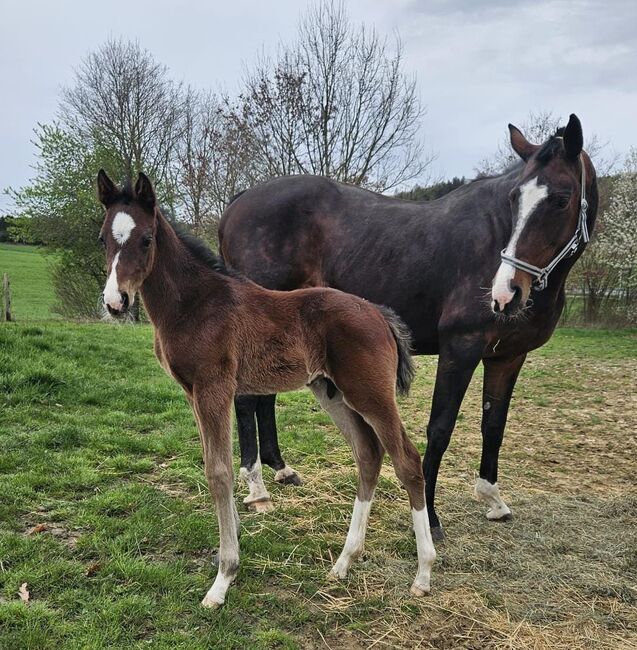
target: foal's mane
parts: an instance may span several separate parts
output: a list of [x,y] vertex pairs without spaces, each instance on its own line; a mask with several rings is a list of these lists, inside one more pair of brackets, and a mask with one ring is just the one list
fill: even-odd
[[[184,225],[176,222],[172,217],[165,217],[166,221],[178,238],[185,246],[196,261],[207,268],[213,271],[232,278],[246,280],[244,276],[227,265],[221,257],[213,252],[204,241],[188,232]],[[128,205],[136,201],[136,196],[130,179],[124,182],[116,201]],[[158,212],[164,217],[166,212],[157,206]]]
[[177,223],[173,220],[167,218],[167,221],[179,240],[183,243],[195,260],[207,268],[223,275],[237,279],[246,280],[245,276],[228,266],[220,256],[214,253],[204,241],[188,232],[182,224]]

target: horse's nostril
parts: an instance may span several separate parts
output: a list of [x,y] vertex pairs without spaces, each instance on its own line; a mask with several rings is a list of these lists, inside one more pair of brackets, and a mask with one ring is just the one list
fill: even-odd
[[129,297],[127,293],[125,292],[121,293],[122,297],[123,309],[127,309],[129,305]]

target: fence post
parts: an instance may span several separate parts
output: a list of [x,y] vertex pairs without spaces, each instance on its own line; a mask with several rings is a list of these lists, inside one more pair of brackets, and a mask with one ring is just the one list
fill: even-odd
[[12,321],[11,312],[11,305],[10,286],[9,277],[7,271],[3,275],[3,284],[4,306],[4,319],[8,322]]

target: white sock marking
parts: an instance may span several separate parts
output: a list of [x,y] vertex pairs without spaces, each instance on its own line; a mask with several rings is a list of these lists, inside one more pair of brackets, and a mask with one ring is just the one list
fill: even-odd
[[112,233],[115,240],[121,246],[129,239],[131,232],[135,227],[135,223],[131,216],[127,212],[120,211],[115,216],[112,223]]
[[244,503],[248,504],[261,501],[270,500],[271,498],[264,484],[262,474],[262,467],[259,457],[251,469],[240,467],[240,476],[248,485],[249,492],[248,496],[244,498]]
[[431,569],[436,557],[436,552],[431,535],[428,516],[426,507],[421,510],[416,510],[412,508],[412,516],[413,524],[416,540],[418,560],[418,571],[412,587],[412,592],[416,595],[421,595],[430,591],[430,585]]
[[476,482],[474,492],[476,497],[483,502],[489,507],[486,514],[488,520],[493,520],[500,519],[511,514],[511,511],[501,498],[497,483],[493,484],[482,478],[478,478]]
[[337,561],[330,572],[337,577],[342,578],[346,577],[348,571],[352,563],[359,557],[363,550],[365,538],[371,506],[371,501],[361,501],[356,497],[354,504],[350,525],[344,547]]
[[[505,250],[506,254],[515,257],[517,244],[520,237],[531,215],[539,204],[548,194],[547,186],[538,184],[537,177],[533,177],[520,187],[519,210],[517,223]],[[515,268],[508,264],[502,262],[495,276],[492,288],[492,295],[493,301],[498,303],[502,310],[513,298],[515,294],[511,291],[510,280],[515,276]]]

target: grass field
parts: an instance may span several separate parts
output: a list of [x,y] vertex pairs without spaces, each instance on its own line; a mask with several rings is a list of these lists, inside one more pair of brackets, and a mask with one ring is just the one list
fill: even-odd
[[54,297],[50,274],[49,261],[38,247],[31,246],[0,243],[0,280],[4,272],[8,272],[10,277],[12,298],[12,308],[14,320],[19,321],[31,319],[48,319],[57,317],[52,311]]
[[[0,325],[0,648],[414,648],[637,648],[637,412],[634,388],[637,377],[637,333],[561,330],[544,349],[530,356],[517,389],[502,456],[500,485],[516,519],[509,524],[490,524],[470,494],[479,459],[479,384],[475,378],[442,469],[438,504],[448,534],[434,567],[432,596],[416,601],[407,592],[417,564],[406,498],[386,463],[372,514],[366,552],[342,585],[326,581],[326,573],[343,545],[355,490],[355,474],[349,450],[307,391],[280,396],[278,410],[282,447],[289,462],[303,473],[305,484],[298,488],[269,484],[278,508],[265,515],[242,513],[242,566],[224,609],[209,613],[198,604],[216,574],[210,560],[217,538],[216,522],[203,474],[198,438],[186,400],[155,363],[149,327],[37,323]],[[436,360],[422,358],[413,393],[400,404],[408,430],[421,452]],[[27,582],[31,604],[22,603],[17,593]],[[238,500],[246,491],[237,483]]]

